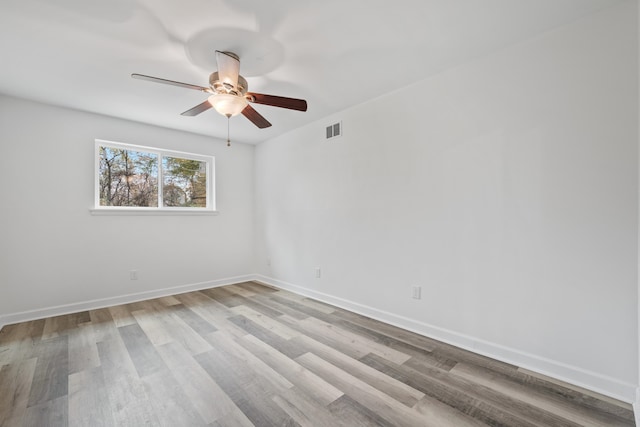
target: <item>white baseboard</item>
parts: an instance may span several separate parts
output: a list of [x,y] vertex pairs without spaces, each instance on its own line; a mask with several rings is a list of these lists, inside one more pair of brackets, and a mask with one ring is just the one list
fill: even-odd
[[636,397],[637,384],[631,384],[603,375],[515,349],[428,324],[419,321],[364,305],[358,303],[261,275],[255,275],[254,280],[263,283],[322,301],[416,333],[461,348],[535,372],[630,404],[640,401],[640,397]]
[[173,287],[130,294],[62,305],[40,309],[0,315],[0,329],[5,325],[11,324],[78,312],[151,299],[222,286],[254,280],[255,275],[246,275]]
[[634,413],[636,426],[640,426],[640,387],[636,388],[636,398],[633,404]]

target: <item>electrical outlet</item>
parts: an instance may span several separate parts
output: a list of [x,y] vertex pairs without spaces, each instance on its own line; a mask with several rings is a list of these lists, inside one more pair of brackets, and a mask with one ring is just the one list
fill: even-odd
[[130,273],[130,280],[138,280],[138,271],[136,270],[131,270]]
[[321,276],[321,271],[320,267],[316,267],[315,270],[315,276],[316,278],[320,278]]
[[421,286],[413,286],[413,290],[412,297],[415,299],[421,299]]

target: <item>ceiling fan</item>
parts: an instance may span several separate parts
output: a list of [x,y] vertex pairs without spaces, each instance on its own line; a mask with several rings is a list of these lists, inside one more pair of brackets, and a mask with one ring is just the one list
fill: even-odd
[[[247,81],[239,74],[240,62],[238,55],[232,52],[215,50],[218,71],[210,74],[208,87],[174,81],[135,73],[131,75],[133,78],[197,90],[210,94],[207,100],[182,113],[183,116],[195,116],[213,107],[219,113],[228,118],[241,114],[248,119],[260,129],[272,126],[270,122],[248,104],[251,103],[260,104],[301,111],[307,111],[307,104],[305,100],[257,93],[247,91],[248,87]],[[231,145],[228,137],[226,145]]]

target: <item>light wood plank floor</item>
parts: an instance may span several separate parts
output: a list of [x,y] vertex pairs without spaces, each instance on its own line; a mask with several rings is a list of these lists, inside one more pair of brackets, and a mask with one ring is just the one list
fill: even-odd
[[512,366],[479,356],[380,322],[291,293],[251,282],[6,326],[0,332],[0,426],[350,426],[633,426],[633,415],[628,405],[549,381]]

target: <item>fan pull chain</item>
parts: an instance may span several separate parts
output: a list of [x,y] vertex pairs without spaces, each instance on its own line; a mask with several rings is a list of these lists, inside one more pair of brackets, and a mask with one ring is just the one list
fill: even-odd
[[228,133],[227,142],[227,146],[230,146],[230,137],[229,124],[231,115],[229,114],[226,115],[228,120],[227,121],[227,129]]

